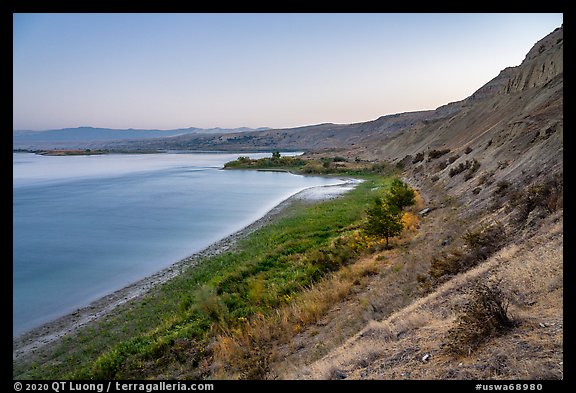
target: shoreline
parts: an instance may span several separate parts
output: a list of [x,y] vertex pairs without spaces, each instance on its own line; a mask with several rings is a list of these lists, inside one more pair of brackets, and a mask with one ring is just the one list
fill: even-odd
[[88,305],[23,333],[13,338],[13,361],[31,355],[36,351],[48,345],[56,342],[61,338],[97,321],[120,306],[132,300],[142,297],[156,287],[175,277],[187,269],[196,265],[203,259],[212,257],[231,250],[235,247],[238,242],[259,229],[281,218],[288,208],[298,201],[314,203],[335,198],[353,189],[361,180],[350,178],[341,178],[343,183],[335,185],[311,187],[302,190],[282,201],[254,222],[199,251],[178,261],[166,268],[98,299]]

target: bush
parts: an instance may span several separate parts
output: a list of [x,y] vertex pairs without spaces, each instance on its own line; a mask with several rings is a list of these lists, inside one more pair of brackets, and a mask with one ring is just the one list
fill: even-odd
[[419,154],[418,152],[412,161],[413,164],[415,164],[419,162],[424,160],[424,153],[420,152]]
[[440,171],[446,168],[449,164],[447,161],[443,161],[439,162],[437,166],[437,170]]
[[478,180],[478,183],[477,183],[479,186],[482,185],[490,186],[494,182],[493,178],[494,172],[490,171],[491,172],[486,172],[482,174]]
[[456,326],[448,331],[448,337],[447,350],[452,353],[458,355],[469,355],[470,353],[492,337],[502,334],[515,326],[515,323],[508,314],[508,301],[500,290],[496,287],[483,284],[479,284],[474,287],[470,301],[463,306],[461,311],[457,318]]
[[474,173],[478,170],[480,166],[480,162],[475,159],[471,160],[467,160],[466,162],[462,163],[455,167],[450,169],[449,174],[450,177],[453,177],[466,170],[470,170],[464,180],[468,180],[473,177],[473,173]]
[[194,305],[197,310],[205,315],[209,320],[223,322],[228,312],[227,306],[219,297],[216,289],[205,285],[198,289]]
[[448,149],[444,149],[440,150],[433,150],[429,151],[428,156],[430,160],[435,159],[440,157],[450,152],[452,150]]
[[459,165],[450,169],[449,174],[450,177],[453,177],[466,170],[467,169],[465,164],[464,163],[460,163]]
[[429,275],[435,285],[439,284],[449,277],[465,271],[475,266],[482,261],[487,259],[502,247],[506,239],[505,232],[501,224],[497,223],[472,231],[467,231],[463,238],[466,247],[462,250],[454,249],[432,257]]
[[386,163],[384,162],[382,162],[378,163],[373,163],[370,169],[371,172],[376,173],[384,174],[388,172],[388,167]]
[[468,154],[474,150],[470,147],[472,146],[467,146],[464,152],[466,154]]
[[[481,165],[480,162],[475,159],[474,159],[470,161],[466,161],[466,162],[468,165],[468,166],[470,173],[474,173],[479,169]],[[469,164],[467,163],[470,162]]]
[[497,196],[504,196],[508,192],[511,185],[510,181],[505,180],[501,180],[496,184],[496,188],[493,193]]
[[463,238],[468,248],[470,253],[473,253],[474,257],[479,260],[485,260],[496,251],[499,249],[505,237],[505,231],[500,223],[496,223],[475,231],[467,231]]
[[448,158],[448,164],[451,164],[455,162],[460,156],[457,154],[455,155],[454,155]]
[[513,193],[510,202],[513,206],[518,207],[518,211],[516,219],[517,223],[522,223],[527,220],[531,212],[537,209],[542,210],[543,215],[552,213],[563,208],[563,183],[562,174],[558,174],[548,179],[531,186],[526,190],[520,191]]
[[430,271],[429,269],[429,274],[436,284],[440,283],[442,280],[441,279],[447,276],[452,276],[462,271],[461,263],[460,262],[463,256],[461,252],[457,250],[452,251],[447,253],[443,253],[432,257]]

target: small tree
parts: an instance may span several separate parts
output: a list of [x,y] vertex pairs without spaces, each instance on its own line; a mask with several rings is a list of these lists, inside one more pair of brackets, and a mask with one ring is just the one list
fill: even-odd
[[389,247],[389,238],[400,235],[403,229],[402,216],[402,211],[395,205],[389,204],[378,196],[371,207],[367,209],[367,214],[368,218],[365,227],[365,232],[370,235],[380,236],[384,236],[386,240],[386,246]]
[[276,160],[280,159],[281,155],[279,151],[274,151],[272,154],[272,160]]
[[406,184],[396,177],[392,183],[389,192],[385,196],[385,202],[389,205],[396,206],[400,211],[405,207],[410,206],[415,204],[415,192]]

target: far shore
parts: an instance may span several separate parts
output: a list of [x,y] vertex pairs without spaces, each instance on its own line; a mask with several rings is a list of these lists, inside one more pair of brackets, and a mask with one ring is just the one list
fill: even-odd
[[97,321],[121,305],[145,295],[153,288],[175,277],[190,267],[194,266],[202,260],[228,251],[232,251],[237,242],[260,228],[277,220],[285,214],[287,208],[297,201],[311,203],[334,198],[354,188],[360,180],[342,177],[343,183],[338,185],[313,187],[305,189],[293,195],[282,202],[269,211],[262,217],[249,225],[196,253],[187,257],[156,273],[116,291],[93,302],[87,306],[24,333],[17,337],[13,338],[13,360],[24,358],[45,346],[51,344],[56,344],[59,339]]

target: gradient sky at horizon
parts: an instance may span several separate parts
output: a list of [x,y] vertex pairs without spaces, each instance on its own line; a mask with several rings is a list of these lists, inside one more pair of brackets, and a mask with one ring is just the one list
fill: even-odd
[[323,123],[352,123],[372,120],[387,114],[430,109],[466,98],[506,67],[519,65],[534,44],[563,23],[563,13],[479,14],[363,14],[359,13],[313,14],[62,14],[13,14],[13,130],[40,130],[84,126],[119,128],[170,129],[192,127],[210,128],[261,127],[284,128]]

